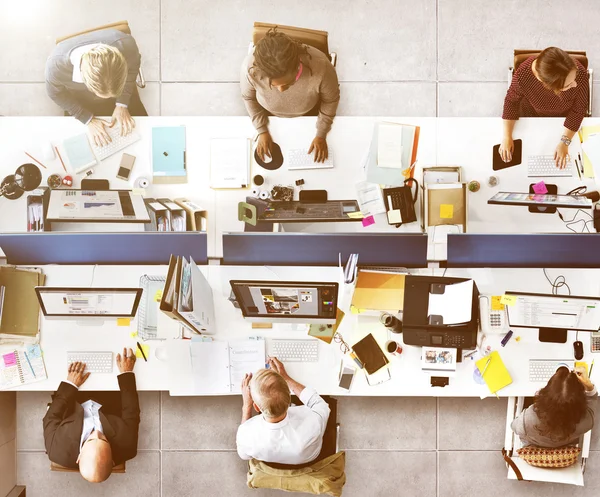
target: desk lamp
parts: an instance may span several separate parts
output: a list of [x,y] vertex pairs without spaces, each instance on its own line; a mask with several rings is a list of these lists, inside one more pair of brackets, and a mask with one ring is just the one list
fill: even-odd
[[14,175],[10,175],[4,178],[0,186],[0,196],[4,196],[9,199],[16,199],[22,196],[24,191],[31,191],[37,188],[41,184],[42,176],[40,169],[35,164],[27,163],[18,167]]

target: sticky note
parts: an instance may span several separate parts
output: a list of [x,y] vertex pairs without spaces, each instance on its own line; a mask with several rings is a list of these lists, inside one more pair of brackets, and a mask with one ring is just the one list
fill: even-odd
[[129,318],[117,318],[117,326],[127,327],[130,326],[131,319]]
[[504,310],[504,305],[501,301],[501,296],[492,296],[491,299],[491,310],[494,311],[500,311]]
[[5,367],[11,367],[17,365],[17,361],[16,354],[14,352],[3,355],[3,358]]
[[576,361],[574,364],[574,366],[575,368],[580,367],[584,368],[586,371],[587,373],[588,371],[588,366],[587,362],[580,361]]
[[163,293],[163,289],[158,289],[160,290],[157,290],[154,296],[154,300],[157,302],[160,302],[162,298]]
[[441,204],[440,207],[440,218],[445,219],[452,219],[453,217],[453,205],[451,204]]
[[362,223],[363,227],[367,227],[376,223],[373,216],[372,215],[362,219]]
[[30,359],[36,359],[40,357],[41,357],[41,347],[40,347],[36,345],[29,345],[31,346],[27,346],[26,350],[28,355]]
[[544,181],[540,181],[532,186],[534,193],[539,194],[544,194],[548,193],[548,191]]
[[[149,359],[150,347],[149,345],[142,345],[141,343],[141,346],[147,359]],[[144,359],[142,353],[139,348],[136,347],[136,358]]]
[[388,222],[391,224],[398,224],[402,223],[402,217],[401,212],[399,209],[395,209],[387,212]]
[[517,296],[511,295],[504,295],[500,298],[500,302],[505,305],[512,306],[514,306],[516,302],[517,298]]
[[132,338],[136,338],[138,336],[138,332],[136,331],[132,332],[130,334],[131,339]]
[[353,212],[347,213],[348,217],[352,219],[360,219],[364,218],[364,216],[361,211],[357,211]]

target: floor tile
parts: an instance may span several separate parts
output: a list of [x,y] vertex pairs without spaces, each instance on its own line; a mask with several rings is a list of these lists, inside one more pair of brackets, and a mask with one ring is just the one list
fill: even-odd
[[126,463],[126,474],[113,474],[107,481],[100,484],[92,484],[87,482],[77,473],[50,472],[50,463],[46,454],[37,452],[18,452],[18,484],[27,485],[27,497],[47,497],[51,494],[62,497],[160,497],[160,455],[158,451],[138,453],[137,457]]
[[[182,496],[202,495],[202,497],[215,497],[230,496],[241,497],[245,496],[268,497],[282,495],[281,491],[248,488],[246,483],[247,467],[247,462],[240,459],[236,452],[162,452],[162,488],[164,496]],[[188,470],[195,467],[197,470]]]
[[179,450],[236,450],[235,440],[236,432],[241,420],[241,408],[242,404],[240,396],[203,397],[170,397],[167,392],[162,392],[162,449]]
[[379,451],[347,451],[346,456],[346,470],[347,480],[343,493],[343,497],[380,497],[403,496],[436,497],[436,452],[401,452]]
[[432,82],[404,82],[400,83],[388,82],[342,82],[340,86],[341,96],[337,114],[349,116],[407,116],[434,117],[436,113],[436,84]]
[[[26,0],[18,2],[10,0],[1,0],[0,5],[0,17],[2,21],[0,32],[0,46],[9,48],[3,48],[0,58],[0,81],[44,82],[45,61],[55,45],[55,38],[121,20],[128,20],[133,34],[140,49],[143,59],[142,65],[146,79],[150,81],[158,81],[159,33],[159,12],[160,0],[145,0],[143,9],[136,0],[113,0],[72,2],[71,0]],[[22,39],[26,32],[26,42],[17,42]]]
[[160,109],[160,83],[156,82],[147,82],[146,87],[142,89],[138,89],[140,96],[140,98],[146,109],[149,116],[161,116]]
[[467,82],[452,83],[446,82],[440,82],[438,85],[438,117],[502,117],[504,99],[507,91],[507,83],[501,82],[479,82],[475,83]]
[[597,27],[600,22],[600,8],[590,8],[591,4],[583,0],[570,2],[567,8],[561,8],[545,0],[530,0],[526,2],[490,2],[486,0],[438,0],[438,47],[438,76],[440,80],[461,81],[502,81],[506,79],[506,68],[512,64],[513,49],[543,49],[550,45],[573,50],[587,50],[591,68],[600,67],[600,40],[597,36]]
[[63,110],[52,101],[48,96],[46,92],[44,83],[0,83],[0,115],[9,116],[59,116],[63,115]]
[[202,115],[245,116],[247,113],[241,96],[239,83],[163,83],[161,93],[162,100],[161,105],[161,116],[189,116]]
[[484,400],[476,398],[439,398],[439,450],[501,450],[504,441],[507,403],[506,399],[489,398]]
[[436,448],[436,402],[433,398],[365,397],[339,397],[338,402],[338,421],[340,425],[340,449],[344,450],[349,449],[427,450]]
[[343,0],[331,0],[325,3],[314,0],[298,3],[257,0],[224,0],[217,2],[202,0],[193,3],[183,0],[162,0],[162,76],[164,81],[239,81],[240,65],[248,50],[254,20],[324,30],[328,30],[330,50],[339,53],[338,74],[342,81],[397,81],[433,79],[435,74],[435,1],[379,0],[376,8],[367,0],[354,0],[351,10]]

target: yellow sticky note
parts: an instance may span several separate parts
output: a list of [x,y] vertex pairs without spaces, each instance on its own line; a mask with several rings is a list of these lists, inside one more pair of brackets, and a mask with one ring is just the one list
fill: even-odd
[[130,326],[131,319],[129,318],[117,318],[117,326],[121,326],[126,327]]
[[517,296],[511,295],[502,295],[501,299],[500,297],[500,302],[505,305],[512,306],[514,306],[516,302],[517,298]]
[[154,300],[157,302],[160,302],[162,298],[163,293],[163,289],[158,289],[154,296]]
[[[149,358],[150,348],[150,346],[141,344],[141,346],[147,359]],[[136,358],[143,359],[142,353],[141,353],[140,349],[136,347]]]
[[360,219],[364,218],[364,216],[361,211],[357,211],[353,212],[347,213],[348,217],[354,219]]
[[132,332],[130,334],[131,339],[132,338],[136,338],[138,336],[138,332],[136,331]]
[[451,204],[441,204],[440,207],[440,218],[445,219],[452,219],[453,217],[453,205]]
[[504,310],[504,305],[501,301],[501,296],[492,296],[491,299],[491,310],[494,311],[500,311]]
[[576,361],[574,364],[575,368],[580,367],[584,368],[587,371],[585,372],[589,372],[588,368],[588,364],[586,362],[580,361]]

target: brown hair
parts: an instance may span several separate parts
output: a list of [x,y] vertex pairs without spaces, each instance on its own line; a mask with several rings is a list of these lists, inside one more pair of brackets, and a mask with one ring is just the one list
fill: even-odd
[[576,426],[583,418],[587,411],[587,398],[584,387],[575,373],[570,371],[567,367],[560,367],[548,382],[546,386],[536,393],[534,401],[533,408],[541,423],[536,428],[545,436],[561,439],[566,438],[575,432]]
[[281,416],[286,413],[291,401],[291,396],[289,388],[284,378],[272,369],[261,369],[253,375],[250,384],[250,388],[253,399],[266,418],[276,418]]
[[566,52],[556,47],[548,47],[541,52],[536,59],[536,72],[543,85],[558,95],[564,87],[566,79],[569,74],[573,69],[577,69],[574,59]]
[[[310,55],[305,45],[294,40],[284,33],[277,31],[277,27],[271,29],[266,33],[265,37],[256,44],[254,52],[254,63],[250,70],[257,69],[267,77],[270,81],[290,74],[296,71],[303,55],[307,55],[310,60]],[[310,70],[305,61],[305,65]]]

